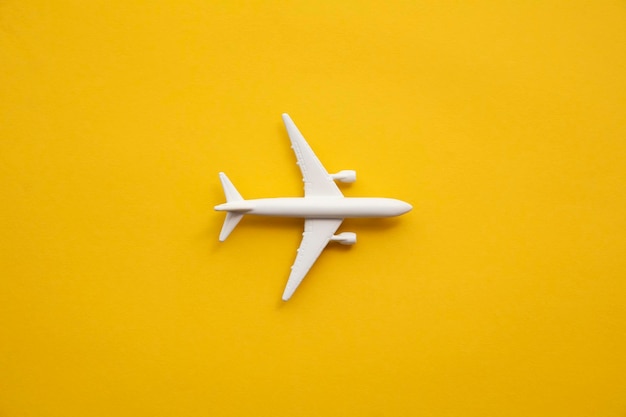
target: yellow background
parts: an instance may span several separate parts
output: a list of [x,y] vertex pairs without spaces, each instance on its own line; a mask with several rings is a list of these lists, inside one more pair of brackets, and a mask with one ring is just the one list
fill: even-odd
[[[626,416],[626,5],[623,1],[467,2],[437,1],[378,2],[36,1],[4,0],[0,6],[0,416],[406,416]],[[357,232],[360,242],[351,249],[330,246],[289,303],[279,301],[303,230],[301,220],[245,219],[224,244],[216,241],[224,217],[212,208],[224,200],[216,172],[225,170],[245,197],[302,195],[301,178],[279,115],[288,111],[329,171],[356,168],[360,180],[342,190],[349,196],[388,196],[410,201],[415,209],[401,218],[384,221],[346,221],[340,230]]]

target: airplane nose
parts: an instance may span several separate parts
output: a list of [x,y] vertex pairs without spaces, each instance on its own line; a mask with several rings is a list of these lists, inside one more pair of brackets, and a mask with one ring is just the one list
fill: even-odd
[[406,213],[412,210],[412,205],[403,201],[402,200],[400,205],[401,213],[402,214]]

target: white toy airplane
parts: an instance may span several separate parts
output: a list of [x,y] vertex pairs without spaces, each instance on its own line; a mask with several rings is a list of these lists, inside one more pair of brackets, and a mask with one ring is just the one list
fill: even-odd
[[219,241],[224,241],[238,224],[244,214],[267,216],[296,217],[305,219],[303,237],[285,289],[282,298],[285,301],[289,300],[330,240],[345,245],[356,244],[356,234],[349,232],[334,234],[345,218],[370,218],[399,216],[411,210],[413,206],[400,200],[385,198],[345,198],[333,180],[350,183],[356,181],[356,172],[351,170],[344,170],[332,175],[328,173],[314,153],[287,113],[282,116],[302,173],[304,185],[304,197],[272,198],[244,200],[232,183],[223,172],[219,174],[227,202],[216,206],[215,210],[228,212],[219,237]]

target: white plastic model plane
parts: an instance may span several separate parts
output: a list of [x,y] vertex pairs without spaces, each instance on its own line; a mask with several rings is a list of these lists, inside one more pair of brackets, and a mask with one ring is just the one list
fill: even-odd
[[289,300],[330,240],[345,245],[356,244],[356,234],[349,232],[334,234],[345,218],[371,218],[399,216],[411,210],[413,206],[400,200],[385,198],[345,198],[335,183],[335,180],[348,183],[356,181],[356,172],[351,170],[344,170],[332,175],[328,173],[314,153],[288,114],[282,114],[283,119],[302,173],[304,185],[304,197],[294,198],[271,198],[244,200],[232,183],[223,172],[219,174],[227,202],[216,206],[215,210],[228,212],[219,237],[219,241],[224,241],[230,234],[245,214],[267,216],[296,217],[305,219],[303,237],[285,289],[282,298],[285,301]]

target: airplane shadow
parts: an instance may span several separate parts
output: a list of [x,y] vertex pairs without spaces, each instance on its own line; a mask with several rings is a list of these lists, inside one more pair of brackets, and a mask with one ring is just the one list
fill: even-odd
[[[244,217],[241,222],[237,227],[237,234],[250,233],[250,236],[257,236],[278,231],[282,231],[290,233],[302,233],[304,226],[304,219],[297,218],[270,217],[249,215]],[[357,233],[357,240],[360,231],[366,231],[383,232],[397,226],[400,222],[400,218],[375,218],[353,219],[344,219],[344,221],[336,233],[344,231],[351,231]],[[217,252],[222,246],[217,237],[224,219],[223,216],[218,216],[207,226],[203,235],[211,238],[211,252]],[[332,241],[324,251],[339,252],[349,251],[353,246],[349,245],[333,244]]]

